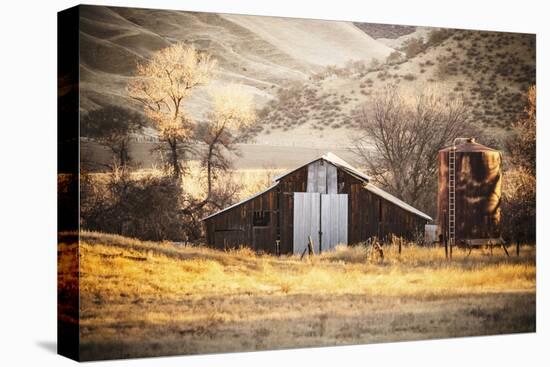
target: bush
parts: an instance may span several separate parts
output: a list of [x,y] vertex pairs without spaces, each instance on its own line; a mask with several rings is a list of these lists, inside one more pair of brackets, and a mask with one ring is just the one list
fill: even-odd
[[458,70],[456,65],[450,58],[446,57],[443,57],[438,60],[437,70],[436,71],[436,76],[440,79],[444,79],[452,75],[456,75]]
[[521,169],[514,169],[506,172],[504,176],[502,208],[502,225],[503,235],[507,240],[530,241],[534,241],[536,237],[536,178],[525,171]]
[[394,51],[387,57],[386,62],[389,65],[393,65],[401,62],[404,61],[403,55],[401,52],[397,51]]
[[377,74],[377,78],[383,80],[390,77],[389,73],[385,71],[382,71]]
[[377,71],[380,69],[381,65],[380,61],[378,59],[374,58],[373,58],[370,63],[368,69],[369,72],[376,71]]
[[183,220],[181,214],[181,200],[183,194],[179,180],[169,176],[165,176],[149,174],[142,177],[133,177],[123,171],[114,171],[105,178],[95,177],[83,174],[81,178],[81,227],[88,230],[119,234],[146,240],[162,241],[167,239],[177,241],[186,239],[182,226]]
[[404,51],[407,58],[411,58],[417,55],[421,52],[425,50],[425,46],[426,47],[422,38],[418,38],[414,37],[405,41],[402,50]]
[[440,29],[438,30],[433,30],[428,34],[428,38],[427,45],[430,46],[434,46],[438,45],[451,36],[454,32],[452,29]]

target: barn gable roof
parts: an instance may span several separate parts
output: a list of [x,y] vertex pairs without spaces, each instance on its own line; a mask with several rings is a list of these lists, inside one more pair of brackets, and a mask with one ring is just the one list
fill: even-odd
[[430,221],[433,219],[430,216],[415,208],[371,183],[370,182],[372,178],[361,172],[344,160],[331,152],[329,152],[297,168],[274,178],[276,182],[305,166],[322,159],[332,164],[364,182],[364,188],[376,195],[381,197],[403,209]]
[[362,181],[368,182],[372,179],[352,166],[347,162],[341,158],[331,152],[329,152],[304,164],[290,171],[278,176],[274,178],[275,181],[279,181],[283,178],[310,164],[319,160],[324,160],[345,171],[356,177]]
[[303,167],[319,160],[324,160],[332,164],[360,180],[364,183],[363,187],[374,194],[400,207],[405,210],[423,218],[429,221],[433,220],[430,216],[415,208],[380,188],[370,183],[371,178],[358,170],[336,155],[330,152],[321,156],[300,166],[297,168],[274,178],[274,184],[262,191],[250,197],[230,206],[208,216],[201,220],[205,220],[232,209],[256,198],[276,187],[281,179],[295,172]]
[[257,193],[254,195],[234,204],[210,215],[201,219],[201,221],[203,221],[210,218],[239,206],[256,198],[276,187],[278,185],[278,181],[269,187],[262,191]]
[[385,191],[370,183],[366,183],[363,187],[374,194],[383,198],[389,201],[405,210],[417,215],[429,221],[433,220],[431,217],[401,200]]

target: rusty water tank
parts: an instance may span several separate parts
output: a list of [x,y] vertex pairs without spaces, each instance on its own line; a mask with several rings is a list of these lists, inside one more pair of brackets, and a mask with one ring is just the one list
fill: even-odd
[[500,237],[502,169],[502,157],[501,152],[479,144],[472,138],[466,139],[456,139],[455,145],[440,150],[438,157],[439,164],[438,185],[438,223],[440,231],[448,231],[449,195],[449,152],[455,148],[455,240],[457,244],[460,240],[495,238]]

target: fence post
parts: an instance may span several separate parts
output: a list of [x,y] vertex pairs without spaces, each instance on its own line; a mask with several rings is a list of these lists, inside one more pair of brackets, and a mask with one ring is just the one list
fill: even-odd
[[313,245],[314,247],[313,241],[311,236],[308,236],[308,251],[310,256],[314,254]]
[[402,247],[402,243],[403,239],[401,238],[399,238],[398,243],[398,251],[399,255],[401,255]]

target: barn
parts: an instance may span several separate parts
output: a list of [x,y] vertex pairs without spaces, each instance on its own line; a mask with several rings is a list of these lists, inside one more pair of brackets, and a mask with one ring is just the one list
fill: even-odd
[[425,224],[431,221],[431,217],[372,184],[371,179],[334,154],[328,153],[297,168],[275,178],[273,185],[251,197],[204,218],[207,245],[220,249],[226,249],[241,246],[247,246],[258,252],[285,254],[302,253],[307,246],[308,236],[312,236],[315,253],[332,250],[337,244],[356,244],[367,240],[372,237],[384,238],[391,234],[409,238],[423,233]]

